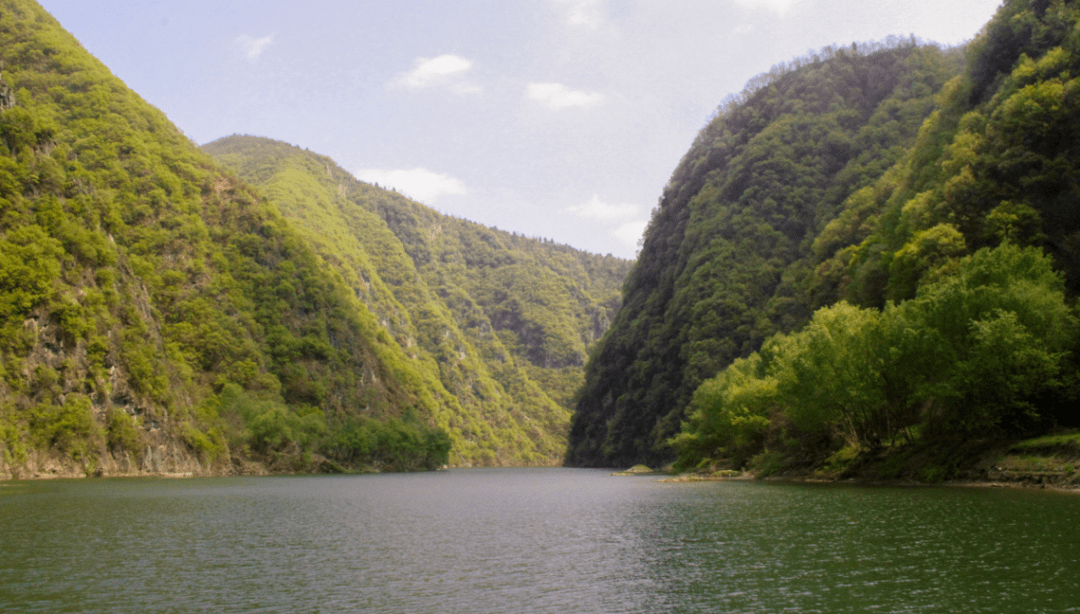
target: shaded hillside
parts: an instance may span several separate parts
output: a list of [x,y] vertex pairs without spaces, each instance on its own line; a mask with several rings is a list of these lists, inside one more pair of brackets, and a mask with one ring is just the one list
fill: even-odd
[[225,472],[243,469],[251,459],[281,470],[311,469],[322,454],[333,464],[415,468],[445,463],[449,440],[434,426],[443,408],[437,379],[418,369],[341,277],[276,210],[196,147],[158,111],[129,90],[31,0],[3,0],[0,9],[0,337],[0,475],[30,475],[49,472]]
[[885,45],[828,49],[757,78],[740,96],[725,101],[674,172],[649,225],[639,259],[624,287],[624,305],[588,367],[569,438],[568,464],[609,466],[667,462],[675,455],[665,442],[678,431],[692,394],[702,382],[739,357],[748,356],[772,333],[795,330],[805,324],[815,309],[839,299],[841,289],[827,277],[814,275],[823,234],[830,222],[876,198],[877,181],[904,156],[934,106],[934,96],[961,68],[961,54],[901,39]]
[[[1077,94],[1080,65],[1080,8],[1072,1],[1014,0],[1007,2],[966,50],[964,70],[943,86],[908,152],[880,177],[854,192],[809,242],[807,264],[795,277],[819,305],[805,325],[767,337],[758,350],[735,360],[693,389],[679,435],[666,442],[679,452],[678,464],[685,468],[750,467],[763,475],[782,470],[827,477],[864,476],[938,481],[961,473],[987,448],[1080,423],[1075,407],[1080,394],[1077,365],[1078,321],[1074,302],[1080,271],[1077,267],[1080,214],[1074,205],[1080,192],[1080,117]],[[753,259],[742,257],[729,261],[735,271],[755,268]]]
[[237,171],[241,178],[259,187],[335,268],[423,372],[440,381],[444,393],[438,423],[449,431],[461,462],[508,464],[559,462],[565,448],[570,396],[581,381],[588,348],[604,333],[619,304],[618,290],[631,263],[616,258],[596,256],[564,246],[496,230],[440,214],[399,194],[357,181],[328,158],[279,142],[256,137],[232,136],[210,143],[203,148]]

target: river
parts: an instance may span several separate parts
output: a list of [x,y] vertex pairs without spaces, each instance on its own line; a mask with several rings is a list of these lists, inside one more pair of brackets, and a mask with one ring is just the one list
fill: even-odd
[[272,613],[343,612],[427,613],[882,612],[1080,612],[1080,496],[1042,491],[924,487],[869,487],[741,482],[664,483],[653,476],[614,477],[602,471],[566,469],[464,469],[421,474],[183,479],[119,479],[0,482],[0,612],[249,612]]

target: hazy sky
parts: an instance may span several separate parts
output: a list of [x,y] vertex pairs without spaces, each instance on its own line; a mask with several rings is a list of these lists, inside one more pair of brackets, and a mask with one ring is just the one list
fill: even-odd
[[426,0],[296,1],[165,0],[147,1],[39,0],[87,49],[200,145],[234,133],[272,137],[330,156],[361,179],[393,188],[445,213],[598,252],[633,258],[639,237],[667,179],[697,133],[723,98],[772,66],[826,46],[912,35],[950,45],[971,39],[995,12],[1000,0]]

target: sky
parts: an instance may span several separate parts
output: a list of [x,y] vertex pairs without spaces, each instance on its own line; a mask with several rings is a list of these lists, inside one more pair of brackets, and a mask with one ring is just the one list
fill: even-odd
[[998,8],[999,0],[360,0],[208,0],[38,0],[53,16],[120,79],[170,118],[193,141],[201,145],[235,133],[278,139],[330,157],[359,179],[396,190],[446,214],[603,254],[635,258],[638,241],[672,171],[718,105],[759,73],[823,47],[909,36],[953,46],[972,39]]

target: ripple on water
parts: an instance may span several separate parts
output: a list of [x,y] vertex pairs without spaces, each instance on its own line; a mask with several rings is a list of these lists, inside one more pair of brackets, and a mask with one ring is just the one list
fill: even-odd
[[604,472],[562,469],[466,470],[407,475],[169,480],[110,480],[22,483],[0,495],[0,612],[581,612],[1073,612],[1080,586],[1076,524],[1080,498],[1046,493],[930,488],[869,488],[741,483],[668,484],[647,476],[613,478]]

